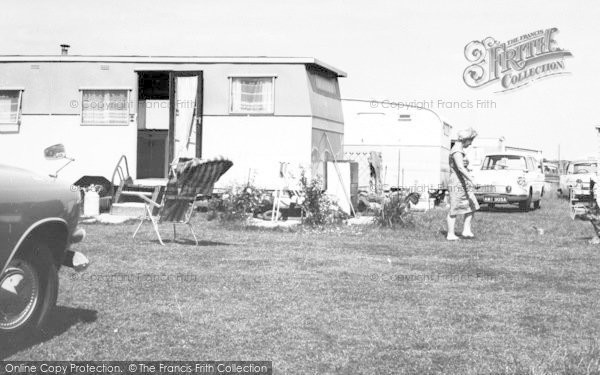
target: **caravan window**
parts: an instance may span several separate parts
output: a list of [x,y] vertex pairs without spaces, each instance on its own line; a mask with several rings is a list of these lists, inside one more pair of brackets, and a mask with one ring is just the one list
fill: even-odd
[[128,125],[129,117],[129,109],[128,90],[82,90],[82,125]]
[[315,92],[322,95],[333,98],[339,98],[340,96],[338,83],[336,75],[328,74],[313,68],[308,68],[309,80],[313,90]]
[[21,106],[22,90],[0,90],[0,124],[18,124],[20,119],[21,113]]
[[230,77],[230,113],[243,113],[270,114],[274,113],[274,83],[275,77]]

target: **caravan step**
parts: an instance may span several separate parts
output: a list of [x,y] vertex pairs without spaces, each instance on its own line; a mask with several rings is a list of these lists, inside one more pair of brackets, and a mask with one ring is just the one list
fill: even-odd
[[139,217],[144,216],[146,212],[144,203],[134,202],[123,202],[121,203],[113,203],[111,210],[111,214],[114,215],[134,217]]

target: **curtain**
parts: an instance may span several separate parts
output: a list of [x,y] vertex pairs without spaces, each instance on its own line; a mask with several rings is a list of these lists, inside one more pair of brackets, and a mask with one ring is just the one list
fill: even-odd
[[129,110],[128,106],[126,90],[85,90],[83,93],[83,107],[82,115],[84,124],[109,125],[123,125],[128,123]]
[[18,119],[19,109],[19,99],[20,91],[5,91],[0,93],[0,124],[16,123]]
[[273,77],[266,77],[264,78],[232,78],[232,112],[269,113],[273,112]]
[[174,140],[175,158],[184,157],[196,157],[196,116],[195,111],[197,98],[198,80],[198,76],[191,76],[189,77],[176,77],[176,110],[174,136]]

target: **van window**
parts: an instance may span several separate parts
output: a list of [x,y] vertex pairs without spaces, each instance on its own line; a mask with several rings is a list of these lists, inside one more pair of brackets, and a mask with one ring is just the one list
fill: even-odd
[[516,155],[488,155],[485,159],[482,166],[482,170],[524,170],[528,168],[527,162],[525,157]]
[[573,172],[571,172],[575,174],[596,173],[597,169],[597,163],[591,162],[583,162],[581,163],[577,163],[573,164]]
[[129,119],[129,111],[128,90],[112,90],[82,90],[82,125],[128,125]]

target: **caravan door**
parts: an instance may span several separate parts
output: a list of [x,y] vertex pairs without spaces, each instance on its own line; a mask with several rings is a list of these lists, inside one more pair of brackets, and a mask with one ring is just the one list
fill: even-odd
[[186,71],[184,72],[171,72],[170,98],[171,104],[169,136],[169,156],[172,161],[176,161],[182,157],[202,157],[202,108],[203,76],[201,71]]

